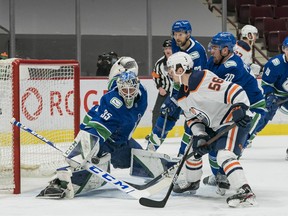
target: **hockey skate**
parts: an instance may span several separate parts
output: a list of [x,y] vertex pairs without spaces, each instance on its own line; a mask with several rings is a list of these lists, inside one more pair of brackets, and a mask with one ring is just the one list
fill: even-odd
[[175,184],[173,188],[173,192],[176,193],[180,193],[189,192],[191,194],[195,194],[200,185],[200,180],[199,180],[195,182],[180,181],[180,182]]
[[[61,186],[64,186],[65,187],[65,182],[62,181],[62,184],[61,181],[58,179],[53,179],[46,188],[39,193],[36,197],[39,198],[45,198],[60,199],[64,198],[66,196],[65,189]],[[66,186],[67,189],[67,184]],[[64,182],[64,185],[63,184]]]
[[218,194],[222,196],[225,195],[227,189],[228,190],[230,188],[230,184],[226,176],[227,175],[223,175],[219,173],[215,176],[216,175],[211,175],[206,177],[203,179],[203,183],[206,185],[215,186],[217,187],[216,192]]
[[249,185],[247,183],[240,188],[238,190],[236,194],[231,196],[227,198],[227,204],[231,207],[235,207],[244,206],[242,207],[249,206],[253,206],[257,204],[256,200],[256,196],[255,195],[252,191]]

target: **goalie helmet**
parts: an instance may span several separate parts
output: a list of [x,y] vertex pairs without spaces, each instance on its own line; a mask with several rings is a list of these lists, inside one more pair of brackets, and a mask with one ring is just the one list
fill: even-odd
[[[178,52],[176,53],[175,53],[168,58],[167,63],[168,70],[172,70],[175,75],[180,77],[181,76],[187,71],[192,70],[194,64],[192,59],[190,55],[184,52]],[[176,72],[181,66],[183,69],[183,73],[181,74],[176,74]]]
[[283,42],[282,45],[282,49],[283,51],[288,48],[288,37],[286,37]]
[[254,41],[252,42],[256,41],[257,37],[258,39],[258,29],[252,25],[245,25],[241,30],[241,38],[244,39],[242,38],[246,38],[250,41]]
[[139,80],[137,76],[134,72],[130,71],[125,71],[121,73],[120,74],[117,79],[116,83],[118,88],[119,94],[124,100],[126,107],[129,109],[133,107],[134,101],[137,96],[139,92]]
[[228,47],[228,50],[231,52],[233,52],[233,47],[235,46],[236,42],[236,40],[233,34],[229,32],[218,32],[211,40],[211,41],[208,46],[208,50],[211,51],[212,46],[218,46],[220,50],[220,52],[223,48]]
[[134,72],[137,77],[138,73],[138,65],[134,58],[124,56],[124,57],[119,58],[113,65],[110,70],[109,77],[109,81],[114,77],[124,71],[130,71]]
[[179,20],[175,22],[172,26],[172,35],[174,35],[174,32],[182,32],[182,31],[186,33],[186,34],[190,33],[191,35],[192,31],[192,27],[189,21],[187,20]]

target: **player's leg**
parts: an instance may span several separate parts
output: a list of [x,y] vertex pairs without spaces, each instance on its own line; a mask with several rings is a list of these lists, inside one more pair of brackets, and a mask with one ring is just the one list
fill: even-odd
[[[87,171],[82,168],[79,164],[86,161],[90,161],[98,166],[102,169],[108,171],[109,169],[110,158],[110,154],[105,154],[98,155],[100,148],[98,138],[90,134],[85,131],[80,130],[80,131],[71,146],[70,146],[64,152],[67,158],[67,161],[70,166],[65,167],[57,169],[56,175],[53,179],[45,189],[41,191],[38,197],[59,198],[67,197],[68,198],[73,198],[76,194],[99,188],[104,183],[102,179],[98,179],[98,177],[93,175],[93,176]],[[77,162],[77,163],[68,159],[70,158]]]
[[217,152],[215,151],[211,151],[208,155],[209,162],[212,173],[212,174],[203,178],[203,183],[206,185],[212,186],[216,186],[216,193],[222,196],[225,195],[226,191],[226,190],[230,188],[230,184],[222,168],[220,167],[219,166],[217,162]]
[[185,130],[183,135],[182,138],[180,146],[178,153],[178,157],[182,157],[184,155],[185,151],[186,148],[190,141],[192,134],[191,130],[187,125],[185,120],[184,126],[184,130]]
[[165,96],[167,95],[163,96],[158,93],[158,95],[154,106],[152,112],[152,127],[153,129],[156,124],[157,120],[160,115],[161,111],[161,107],[165,100],[167,96]]
[[217,156],[217,163],[221,166],[225,173],[231,185],[231,187],[237,189],[237,193],[227,198],[227,202],[229,206],[234,207],[241,205],[245,206],[246,205],[255,205],[256,203],[255,199],[255,195],[252,191],[245,176],[243,169],[237,157],[241,154],[242,148],[239,144],[245,142],[249,129],[248,127],[245,129],[237,126],[231,130],[224,136],[217,140],[215,146],[218,151]]
[[[281,105],[279,110],[286,115],[288,115],[288,102],[284,103],[283,105]],[[287,147],[285,160],[288,160],[288,149]],[[286,99],[281,99],[284,100]]]
[[184,173],[186,173],[186,180],[184,181],[179,181],[174,185],[173,190],[174,193],[182,193],[187,192],[191,194],[195,194],[198,189],[200,185],[200,180],[203,172],[202,169],[203,164],[202,159],[202,157],[198,158],[195,158],[194,156],[185,161],[185,164],[183,168]]
[[167,136],[168,132],[175,126],[176,122],[179,118],[181,110],[174,98],[168,97],[167,97],[161,108],[161,113],[156,122],[156,124],[152,130],[151,134],[150,134],[148,142],[147,149],[152,151],[156,151],[163,142]]
[[132,138],[131,139],[127,141],[124,143],[114,143],[110,141],[106,141],[105,144],[101,150],[101,151],[105,152],[109,152],[111,155],[111,164],[112,164],[114,168],[122,168],[120,169],[128,168],[130,167],[131,159],[131,149],[142,149],[141,145],[136,141]]
[[[48,186],[39,193],[38,198],[67,198],[71,199],[78,194],[88,192],[99,188],[106,184],[104,180],[94,175],[87,171],[82,169],[78,170],[72,167],[68,166],[69,167],[65,167],[57,169],[56,174],[50,182]],[[110,154],[106,154],[106,155],[98,159],[97,167],[108,172],[110,171],[110,161],[111,157]]]

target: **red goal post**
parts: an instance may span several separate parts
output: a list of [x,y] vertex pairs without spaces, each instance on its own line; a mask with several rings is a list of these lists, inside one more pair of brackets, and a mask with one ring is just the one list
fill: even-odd
[[80,119],[80,69],[78,61],[74,60],[46,60],[24,59],[9,59],[5,60],[0,60],[0,164],[0,191],[11,191],[16,194],[21,192],[21,176],[51,176],[59,166],[66,165],[65,161],[61,154],[49,146],[40,142],[35,138],[26,132],[22,132],[19,128],[10,124],[10,120],[14,117],[19,121],[41,134],[53,142],[60,148],[64,148],[72,142],[79,129]]

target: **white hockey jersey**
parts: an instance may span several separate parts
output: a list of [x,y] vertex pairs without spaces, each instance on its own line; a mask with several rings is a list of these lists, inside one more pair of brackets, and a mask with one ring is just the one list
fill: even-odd
[[252,54],[252,50],[249,44],[248,45],[245,41],[239,40],[236,43],[236,44],[233,49],[234,53],[239,56],[246,65],[250,66],[251,70],[250,74],[251,74],[255,77],[259,76],[260,74],[261,66],[258,65],[253,63]]
[[249,44],[248,45],[245,41],[239,40],[236,43],[236,44],[233,49],[234,53],[241,57],[242,60],[246,65],[250,66],[252,63],[252,50]]
[[[178,97],[178,104],[183,110],[188,124],[192,124],[194,121],[199,122],[199,120],[209,127],[215,131],[219,129],[223,125],[232,124],[232,104],[243,103],[249,107],[250,105],[249,100],[245,92],[242,87],[238,85],[224,80],[220,78],[209,70],[205,70],[203,71],[193,71],[189,78],[189,82],[188,86],[182,85],[179,92]],[[252,115],[250,111],[248,111],[248,115]]]

